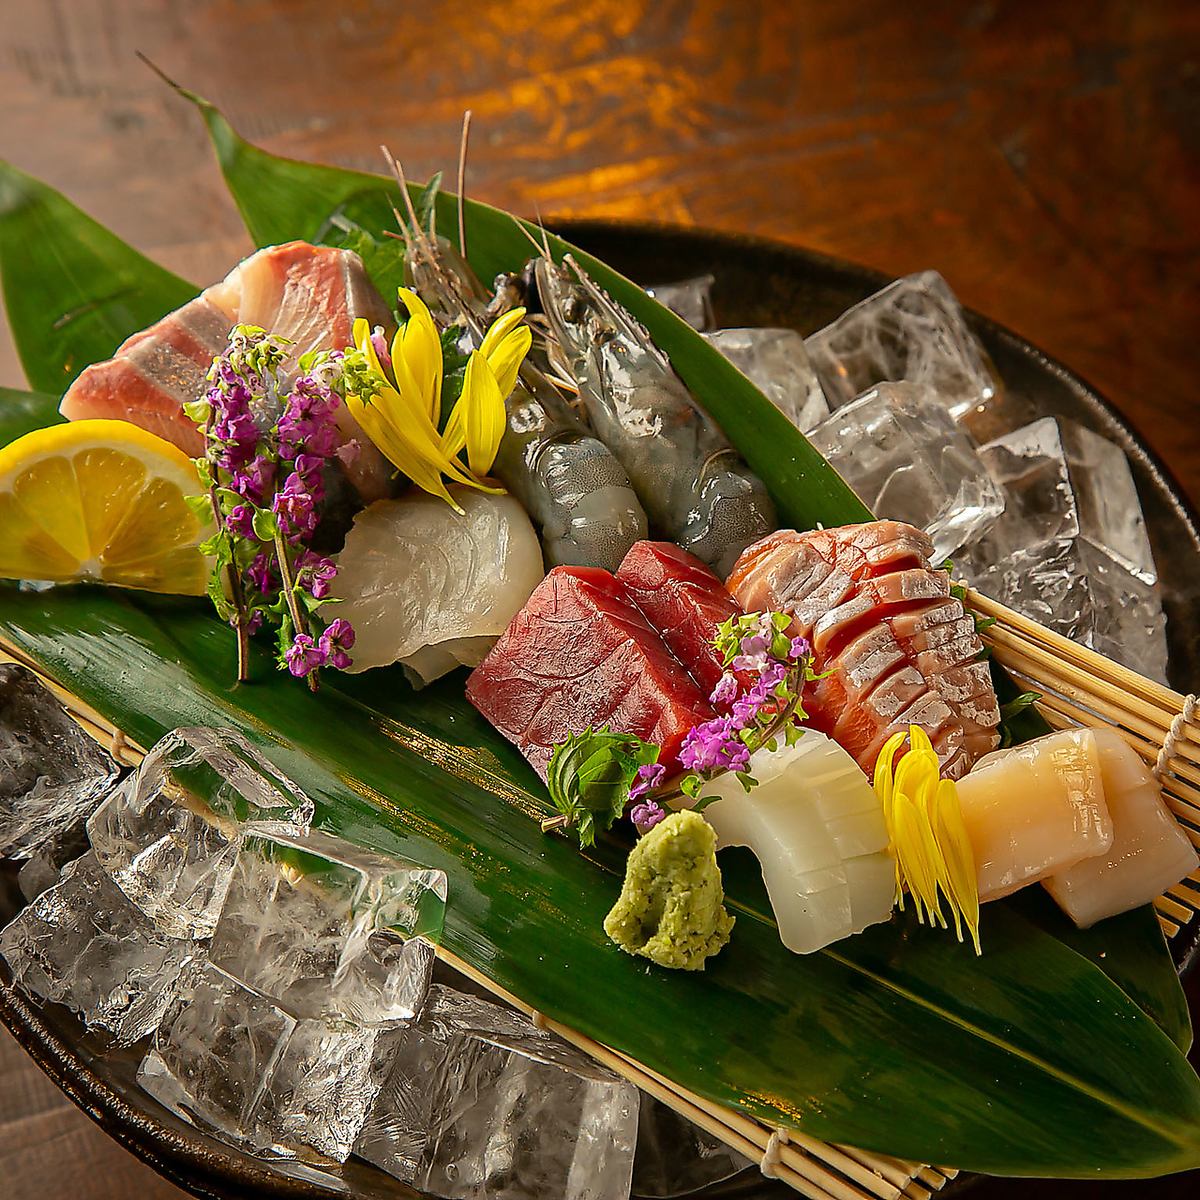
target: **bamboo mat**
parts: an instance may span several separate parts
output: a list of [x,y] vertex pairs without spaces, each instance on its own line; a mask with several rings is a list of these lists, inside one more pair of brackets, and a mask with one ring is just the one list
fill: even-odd
[[[1185,697],[1064,638],[969,589],[967,607],[996,621],[982,635],[995,656],[1025,688],[1043,693],[1038,708],[1052,726],[1111,725],[1158,772],[1167,802],[1196,846],[1200,847],[1200,718],[1195,697]],[[451,952],[437,948],[443,960],[688,1119],[763,1166],[763,1170],[813,1200],[927,1200],[959,1173],[953,1168],[928,1166],[820,1141],[795,1130],[777,1130],[684,1090],[640,1063],[538,1013]],[[138,765],[146,750],[127,739],[111,722],[47,677],[17,649],[0,642],[0,660],[19,662],[36,672],[86,731],[126,765]],[[1159,920],[1168,937],[1176,936],[1200,917],[1200,870],[1155,901]]]

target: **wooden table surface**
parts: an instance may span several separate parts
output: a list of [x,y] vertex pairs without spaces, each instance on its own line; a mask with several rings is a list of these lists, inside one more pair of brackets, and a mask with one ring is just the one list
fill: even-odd
[[[198,284],[220,277],[248,246],[193,112],[134,59],[136,49],[222,107],[244,134],[276,151],[374,169],[385,141],[416,178],[453,165],[462,109],[475,111],[469,190],[480,198],[527,213],[648,218],[771,235],[900,274],[935,266],[964,301],[1031,339],[1090,379],[1127,414],[1196,500],[1200,500],[1200,420],[1195,369],[1200,306],[1200,5],[1151,2],[929,2],[918,6],[875,0],[755,5],[744,0],[527,0],[513,4],[304,0],[0,0],[0,155],[56,186],[140,248]],[[180,1195],[97,1131],[0,1034],[0,1177],[7,1200]],[[1020,1187],[1020,1195],[1195,1197],[1200,1177],[1153,1185]],[[0,333],[0,385],[24,382],[11,342]],[[978,1196],[1018,1194],[990,1184]]]

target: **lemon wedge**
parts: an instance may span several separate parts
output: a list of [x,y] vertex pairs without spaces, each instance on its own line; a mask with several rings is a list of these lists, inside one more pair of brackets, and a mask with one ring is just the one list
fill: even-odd
[[31,432],[0,450],[0,578],[62,582],[94,581],[157,592],[204,595],[209,567],[197,546],[209,532],[184,501],[202,490],[192,460],[170,443],[122,420],[81,420]]

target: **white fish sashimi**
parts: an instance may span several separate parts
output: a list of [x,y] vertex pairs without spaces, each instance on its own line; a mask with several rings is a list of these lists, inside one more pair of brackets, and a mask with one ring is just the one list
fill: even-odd
[[1057,903],[1078,926],[1086,928],[1099,921],[1150,902],[1198,868],[1200,858],[1162,798],[1161,789],[1141,757],[1114,730],[1092,730],[1098,752],[1104,792],[1113,827],[1113,840],[1108,850],[1042,881]]
[[458,665],[477,666],[544,576],[538,536],[520,504],[509,495],[492,495],[465,488],[450,489],[463,511],[457,514],[444,500],[414,489],[398,499],[378,501],[357,515],[340,556],[332,594],[339,602],[335,614],[350,621],[356,631],[353,672],[401,662],[417,685],[429,683]]
[[806,954],[889,918],[894,902],[895,870],[880,802],[854,760],[836,743],[816,731],[805,731],[794,745],[754,753],[748,771],[759,783],[748,793],[733,773],[721,776],[705,787],[703,795],[720,797],[703,810],[718,835],[718,847],[748,846],[758,859],[782,941],[792,951]]

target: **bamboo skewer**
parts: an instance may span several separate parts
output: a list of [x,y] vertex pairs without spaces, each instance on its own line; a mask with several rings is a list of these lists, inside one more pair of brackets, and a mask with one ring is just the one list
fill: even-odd
[[[1056,634],[969,589],[967,606],[996,621],[982,635],[995,655],[1023,687],[1042,693],[1037,707],[1054,729],[1101,724],[1110,725],[1144,760],[1159,769],[1165,800],[1194,844],[1200,847],[1200,720],[1183,720],[1185,697]],[[691,1093],[628,1056],[542,1015],[447,949],[438,946],[438,957],[534,1020],[747,1157],[764,1163],[765,1169],[811,1200],[927,1200],[958,1174],[954,1169],[916,1164],[846,1146],[821,1142],[799,1131],[788,1130],[786,1142],[760,1121]],[[45,676],[40,667],[17,649],[0,642],[0,659],[18,662],[36,672],[84,730],[128,765],[137,765],[146,754],[100,713]],[[1200,870],[1155,901],[1158,918],[1167,936],[1174,936],[1200,914]],[[1173,743],[1171,754],[1163,753],[1168,741]]]

